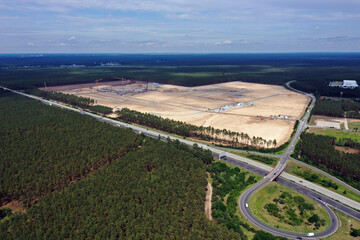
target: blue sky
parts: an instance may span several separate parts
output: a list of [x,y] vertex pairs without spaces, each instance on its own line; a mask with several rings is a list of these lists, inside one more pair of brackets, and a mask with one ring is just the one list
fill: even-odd
[[0,53],[170,53],[265,52],[360,52],[360,0],[203,0],[14,0],[0,0]]

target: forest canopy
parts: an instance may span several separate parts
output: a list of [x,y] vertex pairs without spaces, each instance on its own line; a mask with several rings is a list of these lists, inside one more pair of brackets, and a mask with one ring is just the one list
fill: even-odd
[[177,141],[163,142],[140,135],[128,130],[113,127],[82,115],[52,107],[0,90],[1,119],[4,124],[0,125],[0,130],[3,142],[0,153],[1,173],[1,205],[9,201],[20,198],[26,205],[27,210],[25,214],[16,212],[12,213],[7,209],[1,211],[0,228],[0,239],[165,239],[241,239],[240,234],[206,219],[204,211],[206,177],[206,167],[213,159],[210,152],[195,146],[191,148]]

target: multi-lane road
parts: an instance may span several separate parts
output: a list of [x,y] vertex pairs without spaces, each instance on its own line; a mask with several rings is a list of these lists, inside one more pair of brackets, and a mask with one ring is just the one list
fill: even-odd
[[[306,129],[307,121],[310,116],[310,113],[314,105],[316,100],[314,96],[306,93],[301,93],[308,96],[312,99],[311,103],[305,115],[299,122],[297,130],[284,154],[280,156],[280,160],[276,166],[268,173],[266,175],[262,180],[245,191],[241,196],[238,203],[241,211],[247,219],[260,228],[269,232],[273,234],[289,238],[307,238],[306,234],[293,233],[269,226],[265,224],[252,214],[251,210],[248,204],[250,199],[253,194],[265,185],[265,184],[278,178],[278,177],[284,170],[292,152],[299,138],[301,133]],[[328,236],[332,234],[337,230],[338,226],[338,220],[335,214],[323,201],[318,201],[325,209],[328,213],[331,219],[329,228],[322,232],[315,235],[317,237],[324,237]],[[284,184],[298,191],[303,189],[296,185],[285,181]],[[288,87],[291,88],[288,83]]]
[[[323,205],[330,205],[356,219],[360,220],[360,213],[352,208],[360,210],[360,204],[345,197],[329,194],[329,190],[323,188],[310,183],[304,186],[298,178],[289,174],[283,174],[279,177],[286,165],[286,162],[300,134],[306,127],[306,122],[310,112],[309,110],[303,119],[299,123],[298,129],[289,146],[285,153],[281,156],[281,159],[276,167],[272,169],[268,166],[255,161],[250,160],[234,154],[228,153],[225,160],[238,166],[262,175],[268,175],[255,186],[259,186],[261,183],[273,180],[277,177],[276,181],[308,196],[311,196]],[[173,140],[177,140],[191,146],[196,143],[201,147],[212,151],[214,157],[218,157],[223,151],[219,149],[184,139],[171,136],[151,130],[122,122],[87,112],[59,103],[50,101],[34,96],[2,87],[4,89],[39,101],[45,104],[51,105],[55,107],[59,107],[93,117],[99,120],[118,127],[129,128],[136,132],[141,133],[154,138],[160,137],[160,139],[165,140],[169,138]],[[325,235],[314,235],[317,237],[328,235],[335,231],[338,226],[338,221],[332,211],[325,207],[328,211],[331,218],[331,227],[321,234]],[[290,236],[283,232],[274,232],[270,228],[262,223],[261,228],[274,234],[292,238],[299,236],[299,234],[294,234]],[[300,92],[313,98],[313,96],[306,93]],[[337,201],[345,202],[348,206],[340,203]],[[310,108],[314,105],[315,101],[313,100]],[[245,210],[244,212],[251,214],[252,213]],[[239,199],[246,199],[243,196]],[[239,202],[240,206],[245,205]],[[251,194],[244,195],[250,197]],[[248,191],[255,189],[251,188]]]

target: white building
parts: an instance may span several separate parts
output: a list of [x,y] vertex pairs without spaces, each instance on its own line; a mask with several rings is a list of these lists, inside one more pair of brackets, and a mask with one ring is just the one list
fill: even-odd
[[353,89],[359,87],[356,81],[357,80],[343,80],[343,82],[336,81],[332,82],[329,83],[329,86],[332,87],[339,87],[347,89]]
[[353,89],[358,87],[358,85],[356,81],[357,80],[343,80],[343,83],[342,88],[348,88]]

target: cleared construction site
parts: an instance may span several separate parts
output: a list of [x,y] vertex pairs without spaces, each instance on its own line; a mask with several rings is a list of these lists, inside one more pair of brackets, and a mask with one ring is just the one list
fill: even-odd
[[194,87],[187,87],[129,80],[123,79],[118,81],[104,82],[100,80],[93,83],[61,86],[55,87],[48,87],[47,90],[56,91],[94,99],[97,104],[112,107],[114,111],[123,108],[127,108],[138,111],[152,114],[200,126],[211,126],[215,128],[247,133],[251,137],[261,137],[268,140],[276,140],[278,144],[282,144],[290,137],[296,119],[300,118],[304,112],[310,99],[305,96],[287,89],[281,86],[239,82],[232,82]]

